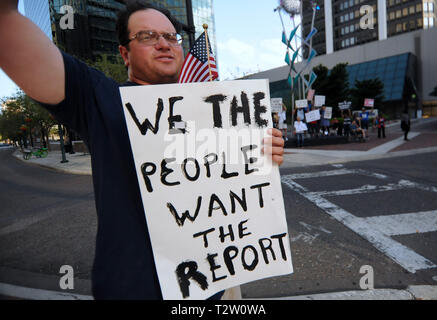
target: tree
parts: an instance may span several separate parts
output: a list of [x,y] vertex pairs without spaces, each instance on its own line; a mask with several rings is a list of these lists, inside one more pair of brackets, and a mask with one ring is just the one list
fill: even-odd
[[318,76],[312,87],[315,91],[317,95],[322,95],[326,97],[326,105],[333,107],[334,116],[337,116],[341,113],[338,107],[338,103],[349,100],[350,98],[348,75],[347,68],[346,70],[347,63],[341,63],[337,64],[329,73],[329,69],[321,64],[313,68],[314,73]]
[[382,81],[378,78],[375,79],[365,80],[362,81],[356,80],[355,84],[355,88],[351,88],[352,105],[354,109],[360,109],[364,106],[364,102],[367,98],[376,100],[374,104],[375,108],[380,108],[383,106],[382,102],[384,98],[383,94],[384,90],[384,85]]
[[437,98],[437,85],[429,95],[434,96],[436,96]]

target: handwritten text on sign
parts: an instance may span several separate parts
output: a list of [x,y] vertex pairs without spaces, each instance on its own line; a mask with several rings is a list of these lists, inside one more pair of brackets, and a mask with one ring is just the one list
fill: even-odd
[[267,80],[236,81],[131,87],[120,88],[141,194],[162,293],[165,299],[205,299],[224,289],[263,278],[292,273],[292,267],[287,228],[278,166],[272,165],[270,158],[261,154],[262,140],[267,136],[267,129],[272,127],[270,99]]

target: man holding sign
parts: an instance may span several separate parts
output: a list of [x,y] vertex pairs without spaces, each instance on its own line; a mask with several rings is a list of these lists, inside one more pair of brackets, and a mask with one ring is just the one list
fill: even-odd
[[[52,113],[57,120],[78,132],[87,144],[91,157],[95,197],[98,219],[98,226],[95,257],[92,275],[93,296],[97,299],[162,299],[163,295],[158,278],[148,226],[144,214],[144,209],[124,113],[119,84],[74,58],[60,51],[31,21],[19,14],[17,7],[18,0],[1,0],[0,5],[0,41],[5,44],[0,52],[0,66],[29,96],[38,101]],[[168,12],[137,1],[129,3],[124,11],[120,12],[117,27],[120,45],[120,53],[128,69],[129,81],[125,85],[129,86],[167,84],[177,82],[183,61],[179,24]],[[163,111],[163,102],[144,99],[142,107],[155,109],[155,116],[137,124],[139,128],[150,135],[159,132],[159,119]],[[282,164],[284,143],[279,130],[271,130],[272,137],[265,139],[264,152],[270,156],[276,164]],[[187,272],[204,285],[195,269],[180,270],[181,275]],[[268,241],[260,239],[265,255],[271,255]],[[164,172],[162,176],[163,182],[168,176],[167,162],[160,167]],[[262,192],[264,187],[251,185],[248,190]],[[176,124],[178,117],[170,112],[169,123]],[[242,236],[248,233],[243,219],[240,228]],[[218,207],[218,201],[211,195],[212,208]],[[151,174],[152,166],[147,166],[144,172],[146,177]],[[243,201],[243,194],[235,195],[234,201]],[[211,267],[214,271],[218,264],[210,257]],[[284,257],[284,251],[280,248],[275,258]],[[136,110],[132,107],[128,110],[133,119]],[[229,248],[228,253],[231,257],[236,252]],[[169,102],[174,105],[178,102],[177,97]],[[280,241],[279,235],[269,241]],[[251,266],[254,262],[247,259],[246,263]],[[153,155],[153,148],[146,151]]]

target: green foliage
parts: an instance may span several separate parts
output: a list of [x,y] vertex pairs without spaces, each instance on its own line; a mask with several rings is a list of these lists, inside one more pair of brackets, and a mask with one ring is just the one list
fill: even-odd
[[28,137],[32,140],[33,135],[40,136],[43,140],[49,130],[55,123],[55,121],[48,111],[43,108],[29,97],[20,91],[13,96],[3,98],[2,103],[5,107],[0,115],[0,133],[3,139],[9,139],[15,141],[19,141]]
[[367,98],[376,100],[374,107],[379,109],[383,106],[382,102],[384,98],[383,94],[384,90],[384,85],[382,81],[378,78],[375,79],[359,81],[357,79],[355,83],[355,88],[350,90],[352,99],[352,103],[353,109],[360,109],[364,106],[364,102]]

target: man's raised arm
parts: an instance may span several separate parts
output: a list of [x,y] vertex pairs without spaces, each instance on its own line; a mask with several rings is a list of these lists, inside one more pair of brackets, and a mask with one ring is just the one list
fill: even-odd
[[63,58],[59,50],[41,30],[28,19],[20,14],[17,8],[18,0],[0,0],[0,66],[11,79],[26,93],[35,100],[49,104],[57,104],[63,101],[65,96],[65,75]]

